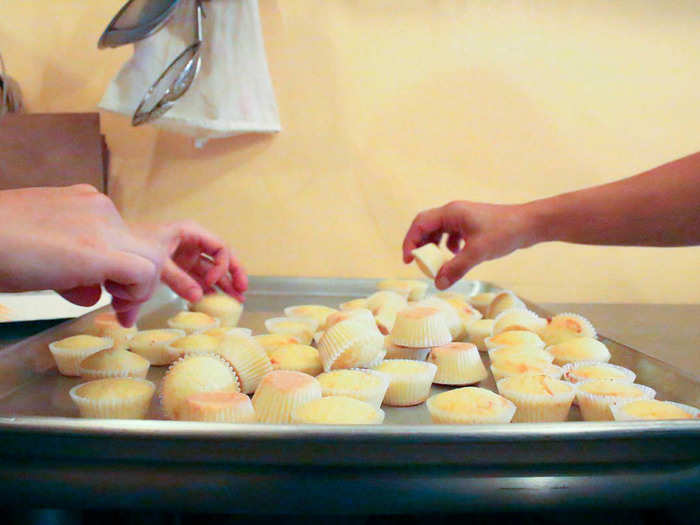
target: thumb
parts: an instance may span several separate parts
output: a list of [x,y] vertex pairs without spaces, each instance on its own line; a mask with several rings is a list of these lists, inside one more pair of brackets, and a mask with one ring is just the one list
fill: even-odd
[[485,259],[484,252],[479,243],[466,241],[468,242],[461,251],[454,257],[443,265],[436,276],[436,288],[443,290],[451,286],[465,275],[470,270]]

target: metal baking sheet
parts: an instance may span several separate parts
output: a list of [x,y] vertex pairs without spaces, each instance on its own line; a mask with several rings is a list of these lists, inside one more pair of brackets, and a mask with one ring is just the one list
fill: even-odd
[[[406,443],[422,439],[432,442],[480,442],[505,439],[513,443],[536,443],[573,440],[598,440],[623,436],[652,439],[656,436],[700,436],[700,421],[622,423],[518,424],[476,427],[472,426],[447,427],[432,425],[425,404],[407,408],[383,407],[386,413],[386,424],[378,427],[321,427],[254,425],[223,425],[162,421],[160,407],[155,400],[147,421],[94,421],[77,418],[77,410],[68,396],[69,389],[82,380],[58,375],[47,347],[49,342],[69,335],[88,331],[96,312],[73,321],[69,321],[0,352],[0,431],[5,439],[17,431],[71,434],[82,436],[115,434],[137,439],[157,436],[162,439],[201,439],[218,441],[282,440],[292,437],[312,442],[316,438],[336,436],[345,440],[389,441],[399,439]],[[252,281],[251,290],[240,325],[253,329],[254,333],[264,333],[263,320],[280,314],[284,305],[316,303],[334,306],[353,297],[365,296],[376,290],[376,280],[256,278]],[[659,399],[667,399],[700,406],[700,382],[666,364],[614,341],[602,338],[611,351],[612,362],[632,369],[637,373],[639,382],[655,388]],[[165,319],[185,307],[184,302],[162,288],[145,309],[139,324],[142,329],[165,326]],[[479,458],[463,454],[453,457],[445,457],[437,451],[427,450],[410,460],[415,462],[530,461],[537,459],[537,449],[530,448],[522,457],[499,457],[492,452]],[[286,455],[276,457],[254,454],[237,458],[244,461],[344,463],[356,461],[353,454],[318,454],[302,458]],[[579,446],[557,459],[548,446],[540,459],[574,462],[581,460]],[[489,284],[465,281],[459,284],[458,290],[469,294],[495,289]],[[377,460],[389,463],[408,459],[398,450],[383,450]],[[158,384],[165,367],[152,367],[148,377]],[[684,455],[683,448],[672,450],[665,446],[660,454],[678,458]],[[643,460],[642,448],[637,451],[630,449],[623,455],[628,459]],[[491,377],[480,385],[494,390],[495,386]],[[571,413],[571,421],[581,420],[575,406]],[[183,451],[171,450],[169,454],[182,458]],[[686,452],[695,458],[698,447]],[[227,454],[227,459],[235,459],[239,454]],[[434,393],[448,389],[435,386]],[[598,459],[607,460],[604,452]],[[91,454],[87,448],[81,454]]]
[[[88,330],[96,312],[57,326],[0,351],[0,502],[27,501],[36,505],[114,507],[131,507],[228,511],[235,499],[237,512],[304,512],[294,497],[271,499],[266,494],[298,494],[316,498],[315,511],[332,513],[407,512],[478,509],[497,504],[502,509],[553,505],[561,501],[596,504],[629,502],[653,504],[663,498],[692,498],[700,488],[700,421],[580,422],[576,411],[572,411],[572,422],[558,423],[457,426],[432,425],[424,405],[411,408],[386,408],[386,425],[362,427],[211,424],[162,420],[156,400],[148,420],[80,420],[67,391],[81,380],[59,376],[47,347],[50,341]],[[264,318],[279,315],[285,305],[313,303],[333,305],[374,292],[377,280],[286,278],[253,278],[241,324],[262,334]],[[613,362],[635,370],[639,381],[656,389],[659,398],[700,405],[700,384],[698,379],[621,344],[602,337],[611,352]],[[165,319],[184,307],[184,303],[162,288],[144,308],[140,328],[163,327]],[[487,283],[462,281],[456,289],[471,294],[495,288]],[[158,381],[164,368],[152,368],[149,378]]]

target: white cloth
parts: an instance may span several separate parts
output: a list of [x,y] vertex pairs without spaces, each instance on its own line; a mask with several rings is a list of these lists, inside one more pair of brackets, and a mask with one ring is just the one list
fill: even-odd
[[[277,132],[281,129],[277,106],[267,65],[257,0],[212,0],[203,3],[201,69],[189,89],[168,112],[151,123],[165,129],[194,137],[198,147],[210,139],[252,132],[264,133]],[[103,109],[131,116],[149,88],[174,59],[195,39],[194,19],[195,0],[182,0],[165,27],[150,37],[134,44],[134,53],[110,84],[99,105]]]

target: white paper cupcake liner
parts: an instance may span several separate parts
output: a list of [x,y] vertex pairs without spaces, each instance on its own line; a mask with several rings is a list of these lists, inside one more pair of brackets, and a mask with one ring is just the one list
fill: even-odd
[[402,347],[391,343],[385,347],[386,351],[385,359],[402,359],[422,361],[426,360],[431,348],[412,348]]
[[422,300],[417,303],[420,306],[425,306],[437,308],[443,313],[453,341],[460,339],[465,336],[465,326],[464,322],[455,308],[451,304],[444,300],[434,296]]
[[522,330],[536,333],[545,327],[547,323],[546,319],[540,317],[535,313],[527,309],[515,308],[505,310],[498,314],[494,319],[493,335],[497,335],[506,331],[513,330]]
[[500,313],[510,309],[527,309],[526,305],[512,291],[504,290],[497,294],[490,303],[485,316],[486,318],[495,319]]
[[[637,399],[633,400],[630,400],[623,402],[614,403],[609,407],[614,420],[617,421],[630,421],[649,420],[649,418],[643,418],[627,413],[623,410],[624,406],[635,401],[640,401]],[[670,401],[662,401],[674,406],[690,414],[692,419],[696,419],[700,418],[700,409],[692,406]],[[664,419],[668,421],[672,419]]]
[[319,353],[324,371],[328,371],[332,369],[341,356],[349,350],[353,352],[359,348],[366,348],[367,352],[359,351],[355,362],[346,364],[342,368],[351,368],[361,366],[365,366],[379,355],[383,349],[384,338],[375,327],[370,328],[364,323],[353,319],[349,319],[336,324],[326,331],[318,345]]
[[103,342],[93,347],[82,349],[67,349],[56,345],[61,341],[56,341],[49,344],[49,349],[56,363],[59,373],[65,376],[80,376],[80,363],[89,356],[100,351],[113,347],[113,340],[107,337],[103,337]]
[[422,362],[424,369],[420,372],[410,376],[397,375],[380,371],[388,376],[390,383],[384,398],[384,404],[391,406],[414,406],[422,403],[427,399],[430,394],[431,385],[437,371],[437,366],[431,363],[426,362]]
[[123,378],[128,377],[145,379],[151,364],[147,362],[145,365],[118,370],[98,370],[80,367],[80,376],[87,381],[106,378]]
[[80,412],[81,417],[88,418],[121,419],[144,419],[147,413],[156,389],[153,383],[144,379],[132,378],[135,381],[141,381],[151,386],[150,392],[143,395],[136,396],[132,396],[128,398],[103,400],[94,400],[81,396],[76,392],[87,383],[82,383],[70,389],[69,395],[78,408]]
[[602,395],[594,394],[580,390],[580,386],[588,382],[577,383],[576,401],[581,411],[582,417],[584,421],[611,421],[613,417],[610,406],[616,403],[621,403],[626,401],[644,399],[653,399],[656,394],[655,390],[647,386],[632,384],[641,391],[641,396],[637,397],[629,397]]
[[322,397],[322,390],[319,382],[315,380],[301,388],[291,391],[282,391],[269,384],[262,384],[253,396],[252,401],[259,422],[273,424],[282,424],[291,423],[291,417],[294,410],[298,407],[312,400],[317,399]]
[[238,379],[241,392],[245,394],[250,394],[255,391],[263,377],[273,369],[270,359],[261,345],[251,338],[237,342],[235,337],[229,340],[224,339],[221,343],[216,351],[233,369]]
[[424,348],[444,345],[452,341],[452,336],[443,313],[438,310],[436,314],[420,319],[408,319],[404,317],[399,312],[391,334],[393,343],[400,346],[418,348]]
[[475,346],[471,346],[471,350],[457,351],[446,353],[440,353],[438,349],[433,349],[428,357],[428,361],[434,363],[437,367],[437,371],[433,383],[442,385],[453,386],[462,386],[474,384],[484,380],[488,377],[488,373]]
[[482,319],[474,322],[466,326],[467,337],[468,341],[476,345],[480,352],[485,352],[488,350],[485,344],[485,339],[492,335],[493,325],[493,320]]
[[542,394],[530,394],[519,392],[515,389],[509,388],[507,378],[497,381],[497,387],[499,394],[513,402],[516,406],[517,410],[512,420],[514,422],[561,422],[566,421],[574,398],[576,394],[576,389],[572,386],[569,392],[556,394],[551,396]]

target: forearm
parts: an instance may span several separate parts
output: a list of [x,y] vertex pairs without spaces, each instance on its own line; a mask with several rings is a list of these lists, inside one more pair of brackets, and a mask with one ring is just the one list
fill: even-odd
[[696,153],[629,178],[603,185],[531,202],[522,207],[527,221],[534,225],[535,233],[533,242],[559,241],[582,244],[607,245],[673,246],[700,245],[700,153]]

